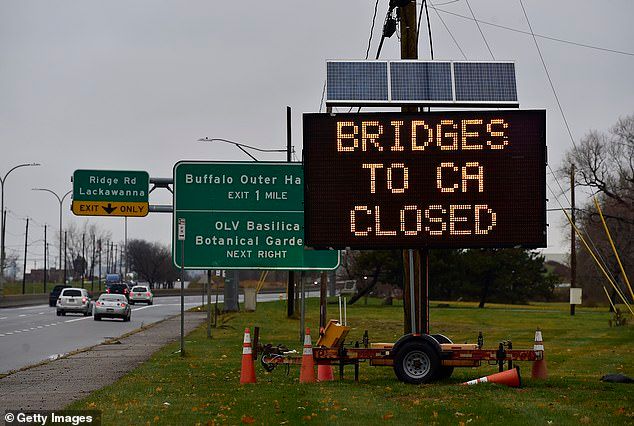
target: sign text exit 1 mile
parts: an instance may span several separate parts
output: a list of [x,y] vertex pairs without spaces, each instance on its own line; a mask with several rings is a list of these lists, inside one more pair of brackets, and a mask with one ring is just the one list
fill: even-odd
[[[186,219],[188,228],[184,266],[189,269],[275,269],[320,270],[337,268],[339,262],[338,251],[320,250],[307,250],[304,245],[304,189],[302,164],[296,163],[191,162],[182,161],[174,166],[174,232],[178,229],[179,219]],[[174,262],[180,267],[180,244],[174,244]]]

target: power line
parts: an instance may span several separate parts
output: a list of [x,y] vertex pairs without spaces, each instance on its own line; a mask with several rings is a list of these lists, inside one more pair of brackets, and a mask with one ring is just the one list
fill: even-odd
[[476,18],[468,0],[465,0],[471,14],[481,35],[488,50],[493,60],[495,60],[495,57],[490,47],[482,30],[477,19]]
[[530,30],[534,43],[536,47],[543,66],[559,109],[565,124],[567,130],[573,145],[576,149],[575,141],[570,128],[567,121],[566,117],[560,102],[556,91],[545,62],[538,44],[529,19],[523,4],[522,0],[518,0],[522,9]]
[[[474,19],[479,23],[503,29],[510,31],[533,36],[567,44],[574,45],[580,47],[624,55],[634,56],[634,53],[587,44],[568,40],[536,33],[532,34],[529,32],[515,28],[489,22],[477,19]],[[437,6],[432,5],[431,7],[437,11],[458,17],[468,20],[474,20],[473,18],[453,12],[438,8]]]
[[326,88],[326,84],[327,80],[325,78],[324,81],[322,91],[320,104],[318,112],[321,112],[323,105],[325,94]]
[[[615,278],[608,266],[608,264],[603,256],[596,246],[590,235],[586,232],[585,238],[589,241],[597,255],[598,255],[599,259],[602,263],[602,265],[607,273],[616,285],[619,282]],[[565,211],[565,209],[559,200],[557,196],[548,183],[546,182],[548,189],[556,200],[560,207],[561,211]]]
[[[464,59],[466,60],[468,59],[466,55],[459,44],[442,17],[438,11],[438,9],[434,7],[433,3],[431,6],[432,8],[436,13],[441,22],[451,37],[454,43],[458,49],[461,53]],[[454,1],[458,1],[460,0],[456,0]],[[445,3],[443,4],[447,4],[449,3]]]
[[547,164],[547,166],[551,172],[552,175],[555,180],[561,191],[561,193],[564,197],[567,203],[571,206],[572,205],[571,201],[568,198],[566,194],[566,192],[563,188],[557,176],[550,165],[551,164]]
[[371,28],[366,51],[365,59],[367,60],[369,55],[369,52],[371,47],[371,43],[373,36],[373,34],[377,12],[378,8],[379,0],[376,0],[374,10],[372,21]]
[[[452,0],[450,1],[445,2],[443,3],[439,3],[435,5],[437,6],[442,6],[454,3],[461,1],[462,0]],[[427,0],[424,0],[423,3],[426,1]]]
[[429,15],[427,5],[427,0],[423,0],[420,10],[418,18],[416,38],[420,40],[419,35],[420,37],[420,26],[422,19],[422,15],[423,9],[425,9],[429,36],[430,52],[431,60],[434,59],[432,38],[430,21],[429,20]]

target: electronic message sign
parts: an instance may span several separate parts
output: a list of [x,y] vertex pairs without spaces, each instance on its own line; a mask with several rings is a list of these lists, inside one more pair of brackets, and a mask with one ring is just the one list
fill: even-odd
[[546,212],[545,171],[546,165],[545,110],[505,111],[333,114],[304,114],[305,210],[305,245],[317,247],[373,249],[390,248],[486,248],[519,246],[529,248],[546,247]]

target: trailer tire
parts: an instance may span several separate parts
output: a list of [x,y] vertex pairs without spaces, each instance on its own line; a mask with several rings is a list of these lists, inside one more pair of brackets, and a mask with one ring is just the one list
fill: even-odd
[[436,349],[429,342],[422,340],[406,342],[398,351],[394,359],[394,370],[397,377],[400,381],[411,384],[417,384],[428,383],[436,379],[440,368],[440,358]]
[[[450,378],[454,370],[454,366],[443,366],[441,364],[437,378],[439,380],[444,380]],[[439,344],[449,344],[453,343],[449,338],[441,334],[435,334],[431,336],[436,339]]]

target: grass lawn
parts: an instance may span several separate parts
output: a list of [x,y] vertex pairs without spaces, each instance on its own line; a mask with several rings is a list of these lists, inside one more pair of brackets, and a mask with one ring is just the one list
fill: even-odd
[[[445,334],[457,342],[475,343],[479,331],[483,331],[486,347],[496,347],[500,340],[512,339],[514,348],[532,348],[535,328],[542,328],[550,378],[546,381],[530,381],[531,363],[521,363],[524,387],[519,389],[489,384],[459,387],[460,382],[496,372],[496,367],[457,368],[450,380],[434,384],[415,386],[398,382],[391,367],[373,367],[361,363],[360,382],[354,383],[352,366],[346,367],[346,380],[303,385],[298,384],[299,368],[292,367],[288,376],[282,366],[268,374],[256,363],[257,384],[240,386],[239,381],[244,326],[260,326],[260,342],[286,345],[301,351],[298,321],[286,318],[285,302],[260,303],[256,312],[224,316],[225,327],[212,330],[213,338],[207,339],[204,325],[186,338],[186,358],[176,354],[178,342],[160,350],[152,359],[115,383],[68,407],[72,409],[97,409],[103,411],[104,424],[290,424],[384,424],[523,424],[527,425],[542,424],[634,424],[634,385],[599,382],[601,375],[620,372],[634,377],[634,330],[633,326],[609,328],[606,309],[577,308],[576,316],[570,318],[568,304],[538,304],[527,306],[488,305],[484,310],[471,303],[431,304],[431,332]],[[360,340],[366,328],[373,342],[395,341],[402,333],[402,306],[380,306],[378,301],[370,299],[368,306],[362,300],[348,309],[349,341]],[[318,302],[311,298],[307,308],[307,325],[316,331],[318,323]],[[336,305],[329,305],[330,318],[338,317]]]

